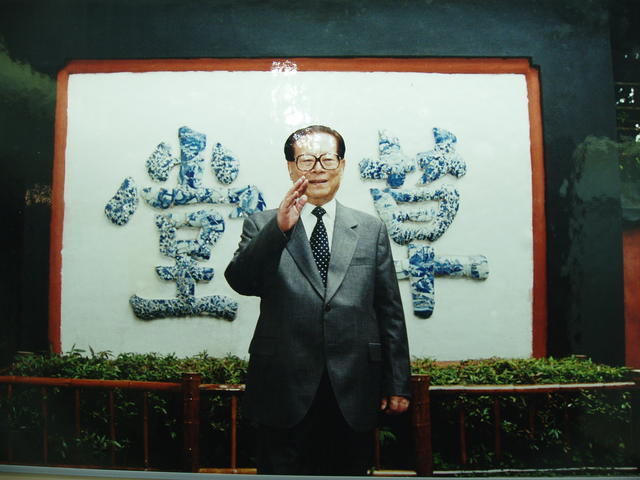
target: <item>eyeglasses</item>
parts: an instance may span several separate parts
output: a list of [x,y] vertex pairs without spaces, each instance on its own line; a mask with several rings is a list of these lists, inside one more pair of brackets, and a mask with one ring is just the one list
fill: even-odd
[[314,169],[317,162],[319,162],[322,168],[326,170],[333,170],[337,169],[342,158],[338,155],[333,153],[326,153],[316,157],[315,155],[307,154],[302,154],[295,158],[297,168],[301,171],[310,171]]

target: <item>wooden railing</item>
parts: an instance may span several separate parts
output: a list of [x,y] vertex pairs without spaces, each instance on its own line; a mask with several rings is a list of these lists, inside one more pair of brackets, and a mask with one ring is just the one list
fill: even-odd
[[[143,455],[144,469],[151,468],[149,457],[150,444],[149,427],[149,392],[160,392],[179,393],[184,390],[185,380],[181,383],[111,380],[101,380],[37,377],[3,376],[0,380],[0,384],[6,385],[6,397],[10,404],[14,393],[14,387],[19,385],[30,386],[35,388],[39,387],[41,394],[41,418],[42,440],[41,463],[45,465],[49,464],[49,388],[63,388],[72,389],[74,394],[73,408],[74,428],[75,437],[79,438],[81,430],[81,421],[80,408],[82,391],[92,389],[99,389],[108,391],[107,409],[109,437],[112,442],[111,451],[111,465],[115,466],[116,449],[115,444],[117,437],[114,392],[117,389],[128,391],[142,391],[143,403],[142,423],[143,437]],[[7,447],[7,463],[14,463],[13,440],[10,429],[8,430]]]
[[[108,429],[111,445],[111,466],[116,467],[116,450],[115,443],[117,439],[114,391],[118,390],[142,392],[142,412],[141,416],[143,469],[154,469],[150,460],[149,393],[164,393],[182,396],[182,440],[183,470],[192,472],[249,473],[256,470],[238,467],[238,400],[244,389],[244,385],[202,384],[200,374],[184,374],[181,383],[153,382],[8,376],[0,377],[0,385],[6,385],[6,400],[12,401],[15,386],[22,385],[40,389],[41,399],[41,431],[42,439],[41,464],[49,465],[49,388],[64,388],[73,390],[73,430],[77,439],[82,429],[80,411],[83,392],[90,389],[101,389],[107,392]],[[637,370],[633,381],[604,383],[537,385],[471,385],[429,386],[429,376],[412,375],[412,404],[409,417],[415,450],[415,473],[404,472],[420,476],[434,475],[432,439],[431,403],[453,395],[478,396],[489,396],[493,398],[493,428],[495,457],[499,460],[502,456],[502,422],[501,397],[505,395],[530,396],[544,394],[573,393],[588,391],[631,391],[631,446],[636,467],[640,465],[640,375]],[[229,395],[229,466],[218,468],[201,468],[200,459],[201,397],[210,394]],[[465,466],[468,462],[468,449],[466,412],[461,407],[458,413],[458,428],[460,463]],[[5,438],[7,455],[6,463],[14,463],[12,438]],[[535,402],[529,402],[530,431],[535,433]],[[380,449],[378,441],[375,450],[375,465],[380,465]]]
[[[518,396],[527,397],[529,429],[531,439],[534,439],[536,432],[536,406],[535,397],[545,394],[578,394],[584,392],[603,392],[626,391],[631,393],[630,446],[635,467],[640,467],[640,371],[634,371],[633,381],[600,383],[550,384],[528,385],[458,385],[430,386],[429,395],[434,401],[442,397],[463,395],[472,396],[491,396],[493,403],[493,419],[494,455],[498,462],[502,459],[503,453],[502,430],[501,426],[503,418],[500,398],[506,396]],[[461,407],[458,411],[458,432],[460,463],[466,467],[469,462],[467,435],[467,420],[465,410]],[[568,408],[565,404],[563,411],[564,427],[566,433],[569,429],[570,417]],[[564,442],[570,447],[571,440],[567,437]],[[427,473],[433,473],[432,469]]]

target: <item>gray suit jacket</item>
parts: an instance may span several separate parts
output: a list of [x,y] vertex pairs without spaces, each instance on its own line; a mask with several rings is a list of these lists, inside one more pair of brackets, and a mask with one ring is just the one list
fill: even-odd
[[404,316],[387,233],[383,223],[375,217],[337,204],[327,285],[325,290],[301,221],[285,236],[277,226],[275,210],[257,213],[245,220],[240,245],[224,274],[228,282],[239,294],[260,296],[260,314],[251,343],[245,407],[249,417],[264,425],[285,428],[297,424],[309,409],[325,367],[345,420],[356,430],[370,430],[375,426],[381,395],[409,395],[409,357]]

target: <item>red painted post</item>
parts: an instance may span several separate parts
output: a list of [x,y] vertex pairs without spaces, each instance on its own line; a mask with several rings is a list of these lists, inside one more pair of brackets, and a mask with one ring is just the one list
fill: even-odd
[[237,397],[235,393],[231,393],[231,420],[230,424],[231,428],[230,449],[230,466],[233,473],[237,473],[237,410],[238,406]]
[[199,431],[200,421],[199,417],[200,405],[200,393],[201,375],[196,373],[184,373],[182,377],[183,413],[183,438],[184,470],[196,473],[199,469]]
[[429,391],[430,377],[427,375],[412,375],[411,380],[412,393],[411,410],[411,421],[414,437],[416,457],[416,470],[417,476],[433,476],[433,463],[432,440]]
[[632,379],[636,385],[631,391],[631,441],[632,459],[636,467],[640,467],[640,370],[632,370]]

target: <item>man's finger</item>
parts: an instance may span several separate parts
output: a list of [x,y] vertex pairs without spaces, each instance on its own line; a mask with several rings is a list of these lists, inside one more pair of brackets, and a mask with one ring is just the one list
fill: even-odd
[[292,193],[298,191],[302,188],[302,186],[307,180],[305,176],[301,176],[298,180],[296,180],[290,189],[288,193]]
[[300,196],[295,203],[295,206],[299,213],[300,212],[301,212],[308,199],[309,198],[305,195]]
[[294,192],[291,193],[287,195],[283,201],[282,206],[283,208],[288,209],[295,203],[298,198],[298,193],[294,191]]
[[308,185],[308,181],[304,176],[299,178],[287,192],[281,206],[285,208],[290,208],[305,191]]
[[391,396],[389,399],[389,405],[386,411],[387,414],[395,415],[400,414],[404,412],[408,409],[409,404],[409,400],[403,397],[397,396]]
[[382,397],[384,398],[381,398],[380,406],[380,410],[382,411],[386,410],[388,403],[387,397]]
[[299,194],[302,195],[305,193],[307,188],[309,184],[309,180],[305,177],[304,176],[300,178],[302,181],[298,189]]
[[[281,205],[281,207],[288,209],[293,205],[304,192],[306,190],[306,186],[304,181],[301,177],[287,193]],[[301,188],[304,184],[304,190],[301,190]]]

